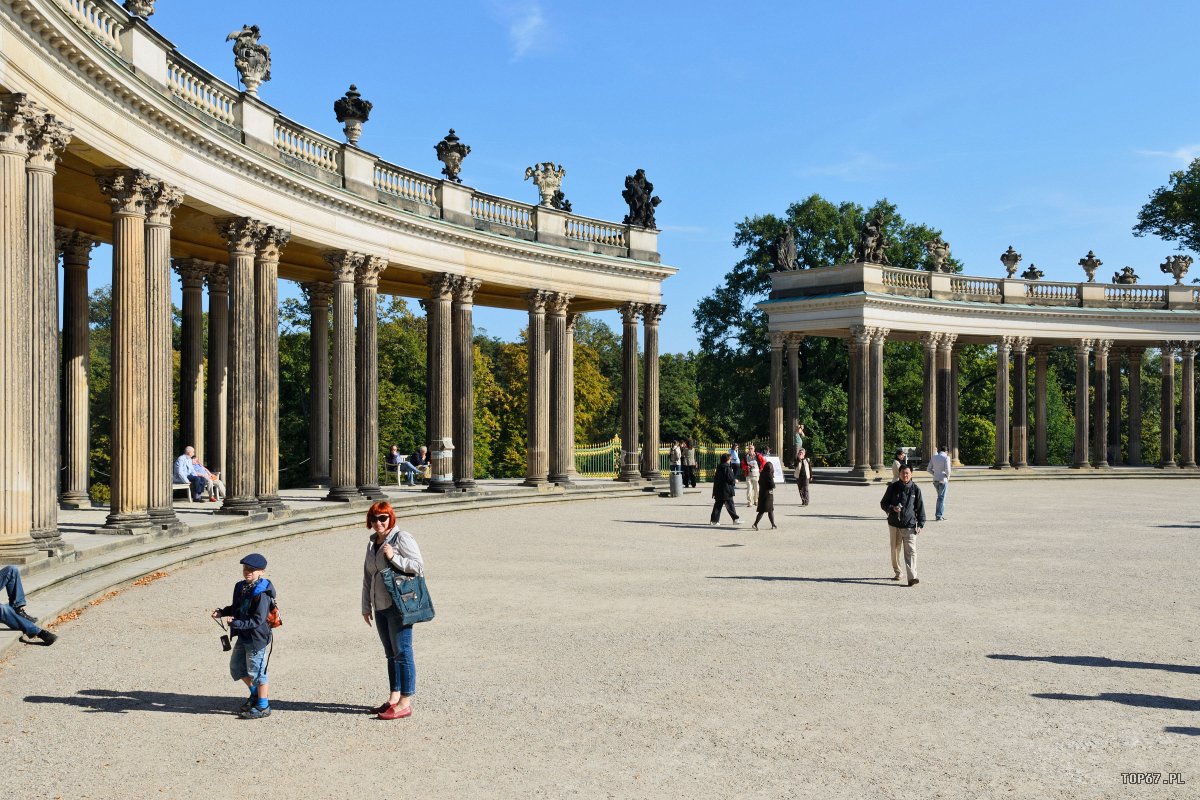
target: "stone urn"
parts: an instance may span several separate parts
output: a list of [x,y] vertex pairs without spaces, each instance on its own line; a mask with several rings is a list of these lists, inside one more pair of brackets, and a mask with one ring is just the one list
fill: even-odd
[[1085,271],[1087,278],[1087,282],[1095,282],[1095,274],[1097,270],[1103,263],[1101,260],[1096,258],[1094,252],[1089,250],[1086,256],[1078,261],[1079,264]]
[[1041,280],[1044,276],[1044,272],[1031,263],[1025,271],[1021,273],[1021,278],[1028,281],[1036,281]]
[[343,131],[349,144],[356,146],[362,132],[362,125],[368,121],[373,105],[370,101],[364,100],[353,83],[344,96],[335,101],[334,110],[337,121],[344,123]]
[[1016,252],[1012,246],[1010,245],[1005,252],[1001,254],[1000,259],[1006,270],[1007,277],[1011,279],[1015,276],[1018,266],[1022,259],[1022,255]]
[[1191,256],[1183,255],[1173,255],[1167,257],[1166,261],[1160,265],[1160,270],[1165,274],[1170,274],[1174,279],[1175,285],[1181,285],[1183,277],[1187,274],[1189,268],[1193,260]]
[[455,133],[455,129],[450,129],[446,137],[435,145],[438,160],[445,164],[442,172],[449,180],[458,183],[463,183],[459,177],[463,160],[471,151],[470,146],[462,143]]
[[556,165],[552,162],[542,162],[526,169],[525,174],[525,180],[532,179],[537,187],[541,198],[540,206],[552,208],[555,195],[560,189],[566,170],[560,165]]
[[1131,266],[1124,266],[1120,272],[1114,273],[1112,282],[1115,284],[1128,285],[1137,284],[1139,277]]
[[226,41],[233,41],[233,52],[235,56],[235,66],[248,95],[257,96],[258,87],[264,82],[271,80],[271,52],[268,46],[260,42],[261,31],[257,25],[245,25],[242,30],[233,32],[228,35]]
[[156,0],[126,0],[123,4],[124,9],[134,16],[146,20],[154,14],[154,7]]

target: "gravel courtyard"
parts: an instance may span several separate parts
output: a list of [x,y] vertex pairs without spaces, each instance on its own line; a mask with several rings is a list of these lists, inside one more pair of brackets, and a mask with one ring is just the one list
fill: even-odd
[[[911,588],[890,581],[886,529],[877,503],[883,488],[814,487],[814,505],[800,509],[793,485],[778,488],[779,531],[749,531],[749,523],[709,528],[707,494],[680,499],[612,500],[449,514],[404,520],[422,547],[438,617],[414,630],[419,683],[412,719],[383,723],[361,712],[386,698],[386,670],[379,640],[358,614],[364,527],[263,546],[284,614],[270,668],[274,714],[264,721],[241,721],[231,714],[244,695],[229,679],[210,610],[226,603],[240,572],[236,557],[207,561],[123,592],[59,626],[55,647],[20,646],[0,664],[0,739],[8,766],[0,783],[10,798],[238,797],[585,798],[1079,798],[1200,796],[1200,632],[1200,517],[1193,480],[966,482],[951,486],[946,522],[934,523],[918,538],[921,585]],[[1124,786],[1122,773],[1160,773],[1159,786]]]

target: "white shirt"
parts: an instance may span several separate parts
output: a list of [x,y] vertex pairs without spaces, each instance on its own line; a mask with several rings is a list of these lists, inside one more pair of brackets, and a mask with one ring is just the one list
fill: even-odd
[[935,482],[947,481],[951,472],[951,463],[949,457],[944,453],[939,452],[930,459],[927,470],[932,476]]

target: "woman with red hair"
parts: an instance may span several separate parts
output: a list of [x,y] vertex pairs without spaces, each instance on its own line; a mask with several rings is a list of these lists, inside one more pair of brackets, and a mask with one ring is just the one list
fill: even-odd
[[412,624],[405,625],[388,592],[381,573],[387,569],[410,576],[423,575],[423,560],[418,546],[412,536],[397,525],[394,511],[388,502],[380,501],[372,505],[368,511],[366,525],[372,532],[366,551],[362,590],[362,615],[367,625],[372,624],[372,613],[387,658],[390,693],[387,702],[370,710],[380,718],[387,720],[409,717],[412,713],[411,699],[416,689],[416,671],[412,645]]

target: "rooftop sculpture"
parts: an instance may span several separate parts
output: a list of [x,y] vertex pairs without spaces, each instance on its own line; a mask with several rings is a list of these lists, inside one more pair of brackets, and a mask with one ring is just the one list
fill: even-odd
[[1095,276],[1096,270],[1104,263],[1096,258],[1093,251],[1089,250],[1086,256],[1078,261],[1079,264],[1084,270],[1087,276],[1087,282],[1095,282]]
[[552,207],[555,194],[559,192],[566,170],[560,165],[556,165],[552,162],[542,162],[526,168],[525,175],[526,180],[532,179],[537,187],[541,198],[540,205],[544,207]]
[[878,212],[867,220],[862,230],[856,249],[855,260],[864,263],[890,264],[885,252],[886,245],[887,245],[882,215]]
[[361,135],[363,123],[367,122],[373,105],[370,101],[364,100],[352,83],[344,96],[335,101],[334,110],[337,121],[344,123],[344,132],[348,142],[352,145],[356,145]]
[[471,151],[470,146],[462,143],[452,127],[446,137],[435,145],[436,156],[444,165],[442,172],[448,179],[456,183],[463,183],[459,177],[463,160]]
[[1120,272],[1114,273],[1112,282],[1116,284],[1130,285],[1138,283],[1139,277],[1131,266],[1124,266]]
[[261,83],[271,80],[271,58],[269,46],[259,43],[260,30],[257,25],[244,25],[240,31],[234,31],[228,35],[226,41],[234,41],[233,50],[235,57],[235,66],[246,89],[246,93],[252,96],[257,96],[257,90]]
[[929,255],[929,267],[930,271],[939,272],[948,272],[953,270],[949,264],[950,252],[949,246],[939,234],[936,238],[925,243],[925,248]]
[[1165,274],[1169,274],[1175,279],[1175,285],[1182,285],[1182,279],[1187,273],[1189,268],[1193,261],[1192,257],[1187,255],[1173,255],[1167,257],[1166,261],[1160,265],[1160,271]]
[[652,229],[656,227],[654,209],[661,203],[661,199],[653,194],[653,184],[646,179],[644,169],[638,168],[633,176],[626,176],[624,189],[622,196],[629,207],[629,214],[624,217],[624,224]]
[[788,271],[798,269],[795,262],[797,254],[795,236],[792,228],[789,224],[783,234],[774,243],[772,255],[773,271]]
[[1005,266],[1007,278],[1013,278],[1022,259],[1022,255],[1016,252],[1011,244],[1004,253],[1000,257],[1001,263]]

